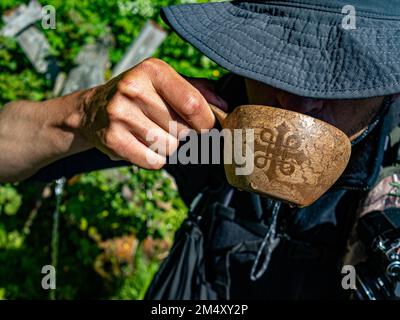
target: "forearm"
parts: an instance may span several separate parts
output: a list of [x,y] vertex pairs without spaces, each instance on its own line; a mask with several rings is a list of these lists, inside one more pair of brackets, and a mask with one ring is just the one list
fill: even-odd
[[0,182],[23,180],[30,176],[43,167],[59,159],[91,148],[91,146],[82,135],[80,131],[83,120],[83,113],[87,92],[78,92],[67,96],[41,102],[18,101],[7,104],[0,112]]
[[[57,176],[60,169],[65,168],[68,163],[67,173],[72,174],[93,168],[109,167],[110,163],[104,154],[101,161],[92,165],[91,157],[97,157],[98,153],[85,153],[84,161],[80,162],[81,158],[72,156],[88,149],[95,148],[114,160],[121,159],[146,169],[160,169],[165,163],[167,157],[175,152],[179,144],[179,138],[193,128],[198,131],[213,127],[215,119],[207,101],[226,109],[226,103],[212,92],[212,88],[203,81],[194,79],[192,84],[163,61],[155,59],[147,59],[138,65],[98,87],[59,98],[38,103],[19,101],[8,104],[0,112],[0,182],[9,181],[18,181],[34,175],[46,178]],[[163,147],[155,152],[150,145],[156,141],[149,141],[149,133],[161,132],[156,139]],[[39,170],[51,164],[57,174],[46,174],[46,169]],[[169,132],[171,123],[176,123],[176,133]],[[76,167],[76,160],[83,168]]]

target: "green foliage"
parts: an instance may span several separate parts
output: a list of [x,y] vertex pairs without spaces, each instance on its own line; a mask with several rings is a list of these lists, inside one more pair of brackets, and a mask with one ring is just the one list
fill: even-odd
[[8,215],[15,215],[18,210],[21,204],[21,197],[14,188],[9,184],[5,184],[0,190],[0,213],[2,212]]
[[[172,242],[174,233],[186,215],[187,209],[180,198],[172,180],[161,171],[148,171],[132,167],[94,172],[75,177],[68,181],[61,203],[56,297],[62,299],[99,298],[141,299],[148,285]],[[50,293],[41,288],[41,267],[51,262],[51,235],[55,202],[52,185],[30,182],[0,185],[0,299],[47,299]],[[152,18],[167,29],[158,14],[161,7],[182,2],[178,0],[138,0],[134,1],[84,0],[44,0],[40,3],[54,5],[57,13],[56,30],[43,30],[63,71],[68,73],[74,65],[74,59],[84,44],[93,42],[108,30],[115,36],[115,43],[109,55],[112,65],[118,62],[147,19]],[[42,75],[36,73],[14,39],[0,37],[0,106],[17,99],[41,100],[51,97],[52,88]],[[171,32],[156,54],[184,75],[217,79],[223,71],[211,61]],[[1,0],[0,5],[0,15],[26,1],[18,0]]]
[[[110,52],[110,59],[112,64],[118,63],[128,46],[139,33],[142,26],[150,17],[158,22],[162,27],[167,28],[159,16],[159,8],[181,2],[174,0],[160,0],[156,1],[146,0],[127,1],[119,0],[115,1],[103,0],[72,0],[68,1],[56,0],[40,1],[48,5],[52,5],[56,8],[57,18],[56,29],[43,30],[52,49],[52,53],[58,60],[62,69],[67,72],[74,66],[74,59],[83,45],[87,43],[92,43],[110,29],[115,38],[115,45]],[[14,39],[0,38],[0,104],[17,99],[24,99],[39,100],[51,97],[51,88],[49,83],[39,74],[32,71],[31,65]],[[222,70],[175,34],[171,33],[155,55],[161,58],[170,64],[179,72],[188,76],[204,77],[215,79],[219,77]],[[25,1],[10,0],[0,2],[0,13],[12,8]]]

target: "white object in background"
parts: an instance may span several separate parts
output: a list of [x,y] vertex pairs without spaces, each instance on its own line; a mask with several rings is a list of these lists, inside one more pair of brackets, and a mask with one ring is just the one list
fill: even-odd
[[82,47],[80,52],[75,59],[76,66],[70,72],[64,84],[61,94],[65,95],[75,91],[89,88],[103,84],[105,81],[105,74],[108,67],[109,69],[109,60],[108,56],[109,50],[112,47],[114,39],[110,33],[107,33],[94,44],[88,44]]
[[6,37],[14,37],[23,50],[27,57],[34,67],[39,73],[47,73],[50,61],[48,60],[49,55],[50,45],[45,37],[34,25],[35,22],[42,19],[42,7],[36,0],[31,0],[28,6],[22,5],[11,11],[4,14],[2,18],[5,24],[5,25],[0,32],[0,34]]
[[2,18],[5,24],[5,25],[1,31],[0,34],[6,37],[13,37],[21,31],[31,25],[42,18],[42,8],[40,4],[36,1],[32,0],[28,6],[24,5],[24,4],[9,12],[4,14]]
[[119,63],[114,67],[113,72],[113,77],[123,72],[136,65],[147,58],[151,57],[164,40],[168,34],[164,30],[153,21],[149,20],[146,23],[138,36],[132,43],[127,50],[125,54]]

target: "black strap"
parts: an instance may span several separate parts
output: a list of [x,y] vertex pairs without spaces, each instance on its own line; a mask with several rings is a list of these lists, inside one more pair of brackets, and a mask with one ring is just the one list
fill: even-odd
[[[290,258],[295,259],[306,259],[317,260],[321,263],[324,263],[328,261],[332,261],[337,256],[337,252],[328,248],[316,246],[306,242],[296,240],[285,234],[282,236],[286,243],[290,248]],[[237,217],[233,208],[227,207],[219,203],[214,203],[211,211],[213,211],[216,219],[225,219],[236,223],[260,238],[260,242],[265,235],[269,228],[265,224]]]

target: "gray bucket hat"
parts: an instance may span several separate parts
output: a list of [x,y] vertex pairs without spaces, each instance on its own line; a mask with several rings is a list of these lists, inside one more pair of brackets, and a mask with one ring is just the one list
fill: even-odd
[[400,93],[400,0],[286,0],[267,1],[241,1],[178,5],[162,8],[162,16],[179,35],[221,66],[234,73],[251,78],[298,95],[328,99],[352,99],[386,95]]

